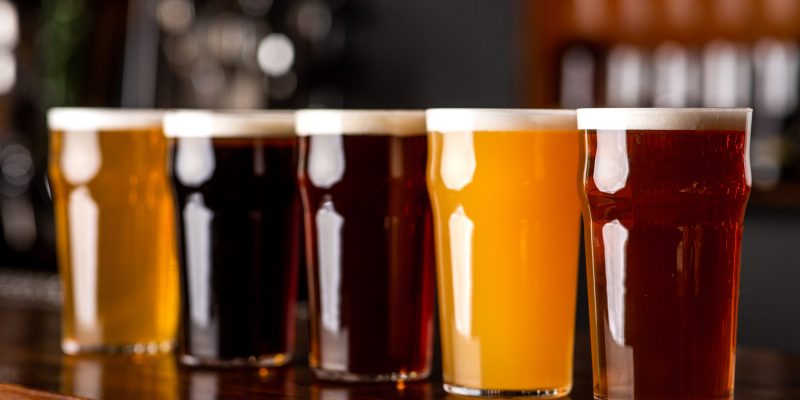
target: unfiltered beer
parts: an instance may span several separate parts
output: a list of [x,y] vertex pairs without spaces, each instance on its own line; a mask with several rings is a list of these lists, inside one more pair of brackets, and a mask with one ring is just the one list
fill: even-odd
[[461,395],[550,396],[566,394],[571,389],[574,317],[579,241],[579,199],[575,182],[578,164],[578,137],[574,112],[545,110],[428,110],[430,154],[428,182],[433,208],[436,240],[443,367],[445,390]]
[[49,174],[55,213],[58,258],[64,293],[64,305],[62,319],[62,348],[66,353],[101,352],[152,353],[171,350],[175,337],[178,311],[178,287],[174,248],[174,217],[165,165],[167,145],[161,129],[162,113],[153,111],[54,109],[48,114],[51,136]]
[[219,365],[281,365],[290,361],[294,347],[294,317],[299,246],[300,205],[297,187],[297,138],[294,132],[293,114],[282,112],[212,113],[214,112],[186,112],[167,113],[164,126],[172,148],[170,163],[178,221],[182,303],[181,361],[188,364]]
[[368,381],[420,379],[427,376],[430,368],[433,303],[433,275],[431,215],[425,181],[426,143],[423,112],[301,111],[298,115],[298,132],[301,136],[299,177],[305,213],[311,313],[311,345],[310,364],[318,377],[337,380]]
[[582,146],[585,150],[583,169],[584,213],[593,356],[594,392],[598,398],[693,399],[729,399],[733,392],[733,384],[741,241],[744,213],[750,190],[750,175],[748,149],[750,111],[741,109],[699,109],[593,110],[578,110],[578,123],[583,132]]

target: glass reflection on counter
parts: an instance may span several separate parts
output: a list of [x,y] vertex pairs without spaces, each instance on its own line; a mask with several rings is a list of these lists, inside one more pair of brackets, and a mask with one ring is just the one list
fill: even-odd
[[182,334],[181,360],[189,364],[252,363],[267,365],[281,365],[290,361],[294,346],[294,304],[298,264],[300,207],[296,179],[297,137],[179,137],[172,139],[172,182],[174,186],[179,227],[184,316],[184,328]]
[[311,386],[311,400],[357,400],[365,398],[378,398],[390,400],[432,400],[434,397],[434,391],[431,383],[425,382],[400,382],[394,385],[380,385],[344,386],[326,383],[316,382]]
[[182,370],[181,379],[181,399],[190,400],[213,400],[239,396],[258,398],[260,394],[272,397],[279,393],[284,396],[294,398],[297,394],[295,380],[295,371],[291,368],[226,369],[210,369],[191,368]]
[[98,399],[103,398],[113,399],[130,397],[144,399],[148,398],[169,400],[182,398],[178,395],[178,374],[177,367],[174,357],[170,355],[158,355],[154,356],[66,356],[62,358],[61,378],[61,392],[67,394],[84,398]]
[[[463,396],[451,394],[448,393],[445,397],[445,399],[450,400],[473,400],[477,397],[473,396]],[[560,400],[571,400],[575,397],[569,396],[561,396],[557,397]]]

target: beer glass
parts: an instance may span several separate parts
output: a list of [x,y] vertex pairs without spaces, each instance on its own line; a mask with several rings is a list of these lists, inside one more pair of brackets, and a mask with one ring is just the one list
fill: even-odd
[[318,378],[347,381],[391,381],[424,379],[430,371],[433,304],[433,255],[431,235],[431,216],[424,171],[427,154],[424,113],[420,111],[364,111],[308,110],[298,111],[296,120],[300,143],[299,180],[304,208],[311,317],[311,342],[310,365]]
[[583,152],[582,187],[593,362],[594,395],[602,399],[727,399],[733,396],[733,384],[741,241],[744,214],[751,184],[749,157],[750,109],[580,109],[577,113]]
[[90,352],[133,353],[157,353],[171,350],[175,337],[178,313],[178,282],[174,248],[174,216],[165,166],[167,144],[162,132],[162,113],[158,111],[58,108],[48,111],[48,123],[51,130],[49,176],[54,205],[58,259],[63,288],[62,349],[67,354]]
[[498,110],[437,109],[426,111],[429,143],[428,184],[434,215],[438,277],[444,387],[449,393],[475,396],[552,397],[568,394],[572,384],[572,362],[579,241],[579,201],[576,182],[578,171],[578,136],[574,111],[550,110]]
[[291,361],[294,344],[295,304],[299,243],[300,205],[297,187],[297,137],[294,131],[294,115],[290,112],[227,112],[179,111],[166,114],[164,121],[165,133],[170,142],[170,174],[174,191],[177,220],[182,301],[179,358],[183,364],[213,366],[275,366]]

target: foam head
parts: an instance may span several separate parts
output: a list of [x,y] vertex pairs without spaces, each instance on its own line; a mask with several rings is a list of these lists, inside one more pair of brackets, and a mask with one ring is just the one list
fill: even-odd
[[574,110],[534,109],[430,109],[426,111],[427,131],[432,132],[444,133],[451,132],[496,131],[521,131],[548,130],[552,131],[569,130],[576,131],[576,115]]
[[423,135],[426,133],[425,126],[425,112],[420,110],[303,110],[296,113],[296,124],[298,134],[302,136],[315,135],[382,135],[405,136]]
[[180,137],[225,138],[289,136],[295,135],[294,118],[294,113],[290,111],[186,111],[167,112],[164,118],[164,132],[167,137]]
[[751,108],[588,108],[577,110],[578,128],[584,130],[714,130],[736,130],[740,131],[749,129],[752,112]]
[[64,131],[107,131],[152,128],[161,126],[164,112],[160,110],[138,109],[83,108],[53,108],[48,111],[47,116],[48,125],[51,130]]

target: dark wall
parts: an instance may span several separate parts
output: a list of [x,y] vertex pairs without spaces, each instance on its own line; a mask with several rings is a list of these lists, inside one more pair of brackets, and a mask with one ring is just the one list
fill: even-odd
[[759,210],[751,207],[746,218],[744,236],[740,291],[739,330],[739,342],[757,347],[778,347],[800,354],[800,211]]
[[455,0],[437,1],[414,0],[356,0],[350,2],[352,11],[349,15],[348,28],[349,68],[345,93],[345,105],[349,107],[392,108],[447,107],[507,107],[518,106],[517,83],[519,44],[514,41],[518,27],[514,17],[520,4],[516,1]]

